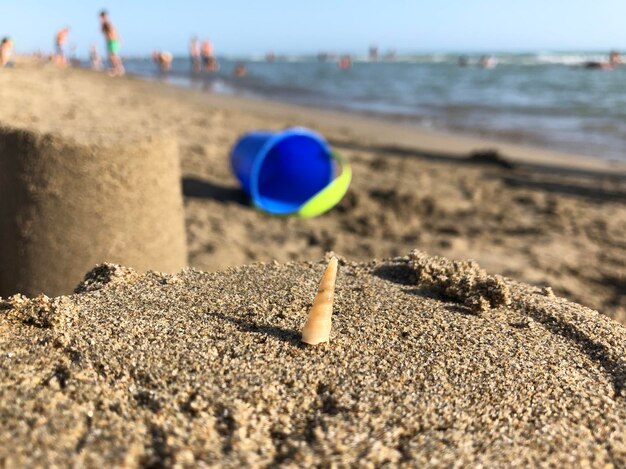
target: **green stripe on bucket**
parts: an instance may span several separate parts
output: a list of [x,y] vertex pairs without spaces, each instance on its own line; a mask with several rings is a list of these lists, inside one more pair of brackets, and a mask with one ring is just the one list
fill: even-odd
[[298,210],[297,215],[302,218],[311,218],[322,214],[328,211],[341,201],[348,190],[352,177],[352,171],[348,162],[337,153],[332,152],[332,156],[341,170],[340,176],[335,179],[327,186],[309,200]]

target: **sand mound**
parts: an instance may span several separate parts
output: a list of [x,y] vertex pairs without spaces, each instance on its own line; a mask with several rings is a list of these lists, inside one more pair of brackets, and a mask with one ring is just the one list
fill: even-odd
[[411,253],[410,262],[415,272],[418,285],[423,286],[426,290],[430,290],[447,298],[460,301],[477,313],[485,312],[492,308],[510,304],[510,291],[502,276],[490,276],[473,261],[453,261],[438,257],[432,258],[417,250]]
[[126,133],[94,134],[68,129],[67,135],[40,133],[30,130],[0,127],[0,266],[0,295],[7,296],[17,292],[33,295],[43,292],[49,294],[66,294],[71,292],[87,269],[97,263],[108,261],[129,265],[141,271],[151,269],[176,272],[187,264],[178,151],[174,139],[133,136]]
[[[417,253],[388,261],[358,264],[341,261],[337,283],[333,331],[328,346],[303,347],[299,335],[325,263],[260,264],[212,274],[189,270],[173,276],[153,273],[141,275],[117,266],[100,266],[88,275],[78,294],[69,297],[28,299],[17,296],[0,304],[0,371],[5,377],[0,384],[0,463],[14,468],[28,463],[46,465],[188,467],[219,462],[225,466],[307,465],[404,463],[412,466],[500,465],[619,466],[626,464],[626,402],[624,397],[626,328],[604,316],[536,288],[499,278],[495,281],[473,264],[457,265]],[[487,314],[474,315],[465,302],[477,295],[490,303]]]

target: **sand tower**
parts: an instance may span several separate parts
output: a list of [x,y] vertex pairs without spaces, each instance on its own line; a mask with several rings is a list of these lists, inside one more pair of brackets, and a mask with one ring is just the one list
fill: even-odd
[[107,135],[86,132],[74,135],[40,133],[29,130],[0,127],[0,295],[5,297],[18,292],[33,295],[43,292],[50,295],[70,294],[86,272],[98,263],[107,262],[124,264],[139,270],[177,271],[186,265],[187,260],[178,153],[175,139],[134,136],[120,132]]

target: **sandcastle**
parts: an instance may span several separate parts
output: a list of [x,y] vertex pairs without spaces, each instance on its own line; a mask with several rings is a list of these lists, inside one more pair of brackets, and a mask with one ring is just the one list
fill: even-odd
[[152,270],[168,272],[178,271],[186,265],[186,249],[178,151],[175,140],[171,138],[133,135],[120,131],[107,133],[99,132],[48,133],[9,127],[0,127],[0,266],[0,297],[16,293],[57,295],[71,293],[86,271],[96,264],[104,262],[124,263],[140,271]]

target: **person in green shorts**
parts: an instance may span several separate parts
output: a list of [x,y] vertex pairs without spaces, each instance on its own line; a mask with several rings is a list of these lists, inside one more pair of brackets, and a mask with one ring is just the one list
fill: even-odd
[[122,61],[119,55],[120,43],[117,31],[109,19],[107,10],[102,10],[100,13],[101,30],[105,37],[107,50],[111,67],[110,74],[113,76],[122,76],[125,72]]

